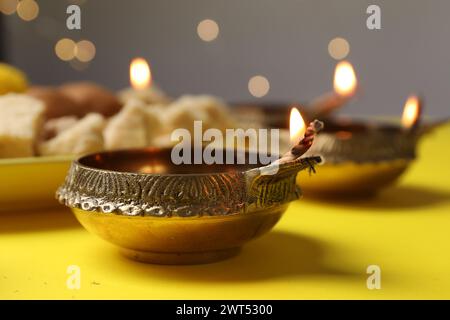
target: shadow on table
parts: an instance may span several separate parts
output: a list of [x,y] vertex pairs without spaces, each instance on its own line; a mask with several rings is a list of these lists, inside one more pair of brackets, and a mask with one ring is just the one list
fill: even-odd
[[312,239],[294,234],[278,231],[274,231],[246,245],[239,255],[229,260],[208,264],[192,266],[166,266],[145,264],[129,260],[124,257],[119,257],[124,264],[124,268],[135,274],[139,273],[163,278],[183,280],[183,281],[230,282],[254,281],[282,277],[309,275],[326,275],[344,277],[357,277],[363,279],[364,275],[364,269],[357,274],[347,270],[338,270],[325,265],[322,260],[325,249],[324,245]]
[[20,232],[43,231],[49,231],[59,229],[63,229],[81,227],[80,225],[69,209],[60,207],[62,208],[42,209],[30,211],[10,211],[0,212],[0,233],[15,233]]
[[443,202],[450,201],[450,193],[443,190],[435,190],[415,185],[409,186],[403,186],[393,186],[382,191],[378,194],[371,197],[362,198],[340,197],[316,197],[312,195],[305,196],[305,201],[318,201],[332,205],[336,205],[349,206],[358,208],[378,210],[381,209],[406,209],[432,206]]

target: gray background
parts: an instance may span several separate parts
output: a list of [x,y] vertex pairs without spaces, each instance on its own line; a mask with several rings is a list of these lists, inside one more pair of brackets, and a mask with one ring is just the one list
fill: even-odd
[[[450,0],[392,0],[388,1],[342,0],[169,0],[85,0],[82,6],[82,31],[68,31],[65,27],[65,9],[70,1],[37,0],[40,5],[40,16],[33,22],[23,22],[16,15],[5,17],[6,59],[26,71],[35,84],[56,84],[67,80],[88,79],[97,81],[115,90],[128,85],[128,68],[130,59],[141,55],[150,61],[155,81],[173,96],[188,93],[212,93],[223,97],[230,101],[265,101],[308,100],[332,88],[332,75],[336,61],[329,56],[327,48],[330,40],[337,36],[345,37],[350,43],[352,49],[348,58],[354,65],[363,89],[358,99],[346,108],[344,112],[358,115],[369,114],[400,114],[407,95],[415,90],[426,96],[426,113],[430,115],[449,115],[450,83]],[[86,38],[96,43],[97,55],[88,68],[81,72],[73,69],[69,64],[58,59],[54,53],[54,45],[63,35],[78,40]],[[252,98],[247,89],[248,79],[256,74],[263,74],[270,80],[271,88],[269,94],[261,99]],[[206,18],[215,19],[220,25],[220,35],[215,41],[208,43],[200,40],[196,32],[198,22]],[[366,28],[366,8],[371,4],[379,4],[382,10],[382,30],[372,31]]]

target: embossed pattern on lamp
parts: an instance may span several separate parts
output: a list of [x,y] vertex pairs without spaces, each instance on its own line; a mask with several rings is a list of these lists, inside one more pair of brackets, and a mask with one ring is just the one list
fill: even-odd
[[79,221],[87,230],[120,247],[123,254],[138,261],[165,264],[188,264],[212,262],[233,256],[244,243],[268,231],[276,224],[291,201],[299,198],[300,190],[295,181],[297,172],[311,167],[321,160],[317,157],[297,159],[281,164],[275,175],[261,175],[262,165],[172,165],[170,158],[171,149],[142,149],[99,153],[83,157],[73,163],[64,184],[57,192],[59,200],[71,208]]

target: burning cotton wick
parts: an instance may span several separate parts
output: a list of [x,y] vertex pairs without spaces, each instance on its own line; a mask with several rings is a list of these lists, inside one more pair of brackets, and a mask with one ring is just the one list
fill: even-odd
[[418,125],[419,124],[422,111],[422,101],[418,96],[414,95],[411,95],[407,100],[404,107],[402,118],[402,123],[403,127],[410,130],[414,130]]
[[290,116],[289,129],[291,146],[292,145],[294,145],[304,136],[306,128],[305,127],[305,123],[300,112],[299,111],[296,107],[291,108]]
[[143,58],[135,58],[130,62],[129,75],[131,87],[120,91],[118,94],[119,98],[124,105],[130,102],[147,105],[154,104],[164,104],[168,103],[170,99],[158,88],[153,83],[152,71],[147,61]]
[[325,94],[316,99],[311,103],[311,107],[316,117],[322,117],[326,116],[335,110],[341,107],[353,97],[356,91],[357,85],[357,79],[352,65],[348,61],[343,61],[338,63],[335,69],[334,78],[334,92]]
[[291,150],[286,153],[279,159],[272,164],[281,164],[296,160],[298,158],[307,152],[313,143],[315,134],[322,130],[324,126],[323,122],[315,120],[310,123],[306,130],[303,138],[296,144],[291,148]]
[[307,128],[303,139],[300,140],[299,143],[293,146],[289,153],[291,153],[296,158],[302,155],[307,152],[312,145],[314,138],[315,134],[322,130],[324,126],[323,122],[316,120],[312,121]]
[[142,58],[136,58],[131,61],[130,67],[130,81],[133,88],[137,90],[142,90],[150,87],[152,79],[150,68],[146,60]]

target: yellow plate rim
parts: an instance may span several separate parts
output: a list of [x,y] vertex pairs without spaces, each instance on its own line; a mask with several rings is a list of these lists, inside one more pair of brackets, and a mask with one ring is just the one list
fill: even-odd
[[34,157],[14,158],[10,158],[0,159],[0,166],[18,165],[25,164],[32,164],[47,163],[66,162],[70,162],[76,159],[77,157],[78,156],[70,155],[66,155],[64,156],[54,156],[40,157],[38,156]]

